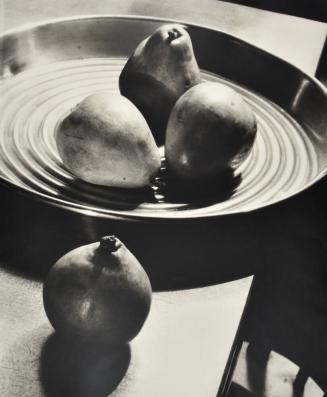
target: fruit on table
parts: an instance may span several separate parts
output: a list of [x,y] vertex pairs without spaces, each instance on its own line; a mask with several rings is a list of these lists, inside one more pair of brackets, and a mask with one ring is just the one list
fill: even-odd
[[59,335],[86,340],[104,341],[109,344],[116,344],[128,342],[136,336],[141,329],[149,313],[152,296],[151,284],[145,271],[136,258],[119,239],[114,236],[105,236],[98,242],[79,247],[69,252],[57,261],[50,270],[44,283],[43,292],[43,299],[45,311],[52,325],[57,331]]
[[166,135],[165,148],[167,167],[173,176],[181,180],[196,182],[208,181],[227,170],[235,170],[248,155],[254,143],[257,127],[256,119],[251,109],[237,92],[225,85],[215,82],[203,82],[190,89],[179,98],[174,107],[169,118]]
[[158,144],[163,143],[163,138],[168,118],[171,110],[177,99],[188,89],[201,81],[200,71],[194,55],[192,43],[189,35],[185,29],[180,25],[176,24],[168,24],[160,27],[153,34],[142,41],[136,48],[134,52],[129,58],[120,75],[119,82],[121,94],[127,97],[135,104],[145,117]]
[[148,125],[139,110],[126,98],[118,94],[106,93],[97,93],[88,96],[74,108],[70,114],[62,121],[56,133],[56,141],[59,154],[64,164],[74,175],[87,182],[102,185],[124,188],[142,188],[149,184],[152,177],[159,171],[161,164],[161,160],[159,152]]

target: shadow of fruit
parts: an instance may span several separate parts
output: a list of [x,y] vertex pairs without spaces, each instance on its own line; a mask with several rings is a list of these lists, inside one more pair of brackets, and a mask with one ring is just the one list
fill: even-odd
[[77,343],[69,339],[62,339],[59,335],[55,333],[48,338],[42,349],[39,372],[42,385],[48,397],[107,397],[119,384],[123,378],[128,368],[130,362],[131,354],[130,346],[126,344],[114,346],[108,346],[101,344],[97,344],[95,340],[90,344],[83,344]]
[[158,188],[157,193],[162,194],[166,201],[174,203],[188,203],[189,206],[197,207],[199,208],[224,201],[230,198],[235,192],[242,180],[242,174],[236,174],[232,168],[227,168],[216,174],[214,178],[208,180],[203,178],[201,181],[187,181],[174,176],[167,170],[165,175],[159,181],[155,180],[154,184],[158,183]]

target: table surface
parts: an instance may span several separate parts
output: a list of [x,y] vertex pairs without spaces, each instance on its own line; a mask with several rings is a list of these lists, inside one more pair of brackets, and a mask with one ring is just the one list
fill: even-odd
[[[145,15],[171,18],[210,26],[234,35],[268,51],[286,60],[309,74],[314,75],[326,36],[327,28],[326,24],[254,9],[213,0],[193,0],[176,2],[171,0],[154,3],[149,0],[103,1],[69,0],[43,3],[39,0],[31,0],[23,2],[16,0],[2,0],[1,21],[1,31],[18,28],[24,25],[50,19],[80,15],[100,14]],[[255,299],[252,304],[248,321],[246,338],[259,343],[266,348],[272,346],[284,352],[300,365],[304,364],[310,374],[311,367],[323,366],[323,358],[319,358],[319,347],[327,341],[322,339],[322,332],[312,331],[312,325],[301,323],[302,310],[306,313],[318,331],[320,325],[327,323],[319,316],[310,314],[319,310],[318,305],[325,301],[325,296],[317,287],[321,288],[319,280],[321,273],[316,252],[322,252],[320,245],[313,255],[313,250],[319,240],[322,245],[326,239],[325,231],[316,232],[316,226],[311,223],[318,217],[311,217],[311,213],[317,211],[315,197],[307,199],[312,206],[303,215],[303,202],[297,203],[290,217],[294,223],[292,239],[286,243],[281,239],[286,236],[286,231],[280,231],[280,240],[273,242],[279,246],[271,250],[272,261],[276,261],[276,267],[272,274],[268,273],[262,277],[263,281],[255,291]],[[303,348],[299,354],[297,346],[315,338],[321,342],[314,345],[312,358]],[[45,338],[50,329],[40,327],[41,335],[35,335],[34,343],[40,343],[40,338]],[[298,271],[298,264],[303,265],[304,270],[297,275],[293,284],[289,280],[293,280],[294,270]],[[305,224],[302,229],[295,229],[304,218]],[[302,330],[294,334],[295,323]],[[281,288],[281,293],[276,297],[276,289]],[[28,342],[21,349],[30,349]],[[290,297],[289,292],[293,288],[294,296]],[[291,301],[291,305],[285,304],[285,299]],[[283,322],[283,326],[276,326],[276,318],[279,324]],[[266,308],[268,304],[271,309],[268,314]],[[278,247],[282,254],[275,254]],[[284,338],[284,345],[278,342]],[[301,244],[304,250],[298,249]],[[258,317],[261,324],[258,328]],[[298,213],[300,221],[296,221]],[[278,226],[273,225],[278,232]],[[321,183],[317,188],[322,189]],[[297,294],[302,298],[296,299]],[[260,258],[263,262],[268,260]],[[299,304],[301,309],[297,311]]]
[[182,396],[216,396],[221,382],[252,282],[252,277],[206,287],[177,291],[154,292],[150,313],[141,331],[129,345],[109,350],[92,346],[90,350],[82,351],[80,347],[73,348],[58,339],[47,319],[43,308],[42,297],[42,281],[27,279],[0,269],[0,393],[2,397],[83,396],[102,396],[101,391],[116,397],[133,396],[151,397]]

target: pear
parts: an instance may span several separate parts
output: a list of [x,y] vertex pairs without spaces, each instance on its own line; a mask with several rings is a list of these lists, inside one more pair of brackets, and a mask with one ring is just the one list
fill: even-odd
[[137,47],[126,63],[119,77],[119,83],[121,94],[127,97],[135,104],[145,117],[158,144],[163,143],[167,122],[170,112],[176,101],[184,92],[201,81],[200,71],[194,55],[191,39],[188,33],[180,24],[168,24],[160,27],[150,36],[143,40]]
[[102,237],[99,242],[84,245],[74,249],[63,256],[51,267],[43,286],[43,301],[45,311],[50,322],[59,335],[84,341],[97,342],[102,341],[108,344],[117,344],[129,342],[139,333],[149,313],[152,299],[152,289],[150,281],[145,271],[137,259],[117,237],[111,235]]
[[257,128],[256,118],[250,107],[236,91],[223,84],[215,82],[203,82],[190,89],[179,98],[174,107],[169,118],[166,135],[165,152],[167,167],[172,175],[176,178],[185,181],[200,183],[210,181],[229,170],[234,170],[243,162],[250,152],[255,139]]
[[118,94],[106,93],[97,93],[88,96],[74,108],[70,114],[61,122],[56,134],[56,141],[59,154],[64,164],[74,175],[87,182],[100,185],[124,188],[141,188],[147,186],[160,168],[161,164],[160,154],[148,125],[139,110],[126,98]]

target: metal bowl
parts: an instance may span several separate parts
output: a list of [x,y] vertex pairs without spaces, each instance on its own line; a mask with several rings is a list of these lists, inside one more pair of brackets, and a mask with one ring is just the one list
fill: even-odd
[[[65,169],[58,155],[54,137],[57,126],[73,106],[88,94],[100,91],[118,91],[118,76],[125,62],[139,42],[162,24],[175,21],[138,17],[93,16],[53,21],[6,33],[1,38],[1,65],[0,180],[2,199],[2,230],[10,247],[13,240],[29,252],[28,263],[40,261],[41,267],[74,246],[98,239],[102,234],[117,233],[139,256],[147,269],[161,279],[169,277],[181,278],[204,261],[203,251],[208,252],[207,259],[215,262],[215,254],[224,241],[223,257],[224,267],[233,257],[229,248],[236,242],[241,247],[244,234],[248,234],[248,224],[241,220],[263,209],[281,203],[303,191],[327,173],[327,91],[320,83],[289,64],[232,36],[212,29],[183,23],[191,37],[196,57],[205,79],[222,82],[237,90],[253,109],[258,122],[258,135],[250,156],[236,172],[237,182],[226,194],[219,194],[219,186],[212,190],[218,192],[216,196],[199,200],[173,200],[155,187],[139,192],[107,188],[91,185],[77,179]],[[185,273],[185,263],[189,264]]]

